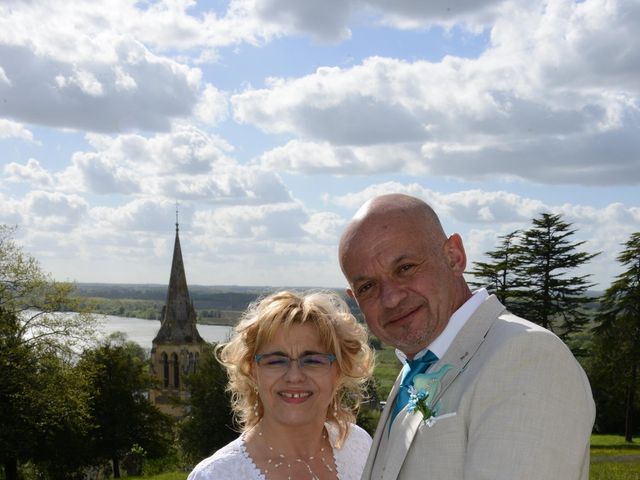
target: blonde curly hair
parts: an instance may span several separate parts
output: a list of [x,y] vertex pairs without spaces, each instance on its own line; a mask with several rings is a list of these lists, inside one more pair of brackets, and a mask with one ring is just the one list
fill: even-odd
[[[268,342],[282,329],[286,332],[292,325],[309,324],[315,327],[321,343],[326,352],[335,355],[338,369],[336,391],[327,413],[327,420],[337,424],[339,431],[337,446],[341,445],[348,433],[350,424],[355,422],[356,412],[364,396],[364,388],[373,371],[374,361],[373,353],[368,344],[368,336],[364,327],[353,316],[344,300],[337,293],[322,291],[300,293],[280,291],[251,304],[234,330],[233,338],[226,344],[218,345],[216,352],[218,359],[226,369],[229,377],[227,389],[231,394],[232,408],[236,422],[244,432],[257,424],[263,416],[263,409],[256,391],[257,386],[252,373],[254,357],[262,346]],[[253,407],[258,402],[257,414]]]

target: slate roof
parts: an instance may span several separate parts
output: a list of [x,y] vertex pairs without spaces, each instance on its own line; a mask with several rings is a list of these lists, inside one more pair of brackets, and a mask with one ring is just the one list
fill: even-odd
[[161,326],[152,344],[192,344],[204,342],[197,329],[196,322],[196,313],[189,294],[180,244],[178,224],[176,222],[176,231],[171,271],[166,302],[162,311]]

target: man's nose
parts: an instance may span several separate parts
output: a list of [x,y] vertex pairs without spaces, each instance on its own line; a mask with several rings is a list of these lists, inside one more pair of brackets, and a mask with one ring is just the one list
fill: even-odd
[[381,281],[380,288],[381,292],[380,293],[381,301],[382,305],[386,308],[393,308],[397,307],[400,302],[406,298],[406,292],[403,286],[396,282],[392,280]]

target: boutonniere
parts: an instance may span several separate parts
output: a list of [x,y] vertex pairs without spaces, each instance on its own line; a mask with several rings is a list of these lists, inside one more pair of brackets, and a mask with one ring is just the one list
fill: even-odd
[[419,412],[423,414],[423,423],[430,427],[434,424],[434,419],[441,407],[441,401],[435,402],[441,387],[441,381],[446,372],[453,367],[449,364],[445,364],[439,370],[434,372],[416,375],[413,382],[413,385],[409,387],[409,391],[410,397],[408,405],[408,412],[412,414]]

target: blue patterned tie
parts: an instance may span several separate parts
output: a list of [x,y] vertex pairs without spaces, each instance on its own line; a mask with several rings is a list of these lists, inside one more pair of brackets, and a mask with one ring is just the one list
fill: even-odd
[[413,382],[415,376],[422,373],[426,372],[430,366],[437,362],[438,358],[434,353],[429,350],[427,353],[417,360],[407,360],[407,363],[403,367],[401,383],[393,408],[389,425],[391,425],[397,415],[408,403],[410,398],[409,389]]

